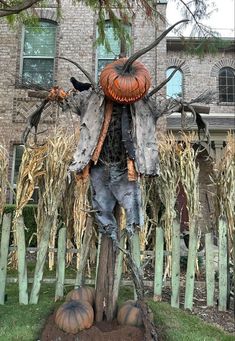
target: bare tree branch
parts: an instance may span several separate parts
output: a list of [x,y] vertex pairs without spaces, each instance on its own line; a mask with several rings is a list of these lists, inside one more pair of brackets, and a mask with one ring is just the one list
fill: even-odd
[[9,6],[5,1],[1,1],[1,3],[7,8],[0,8],[0,17],[9,16],[7,15],[17,14],[31,7],[35,4],[43,1],[41,0],[27,0],[15,6]]
[[148,98],[156,93],[169,82],[178,70],[180,70],[180,69],[185,63],[185,61],[183,62],[177,67],[175,69],[170,75],[170,76],[161,83],[156,87],[148,94],[147,94],[146,98]]

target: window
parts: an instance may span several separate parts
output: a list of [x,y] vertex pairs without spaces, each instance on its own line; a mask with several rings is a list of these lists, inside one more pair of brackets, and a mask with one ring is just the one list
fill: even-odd
[[[166,89],[166,93],[168,97],[171,97],[175,98],[179,97],[183,97],[183,75],[182,71],[178,70],[170,80],[170,81],[167,82]],[[168,67],[166,74],[167,78],[169,77],[176,68],[177,67],[170,67],[169,69]]]
[[220,69],[219,74],[219,101],[222,102],[235,102],[235,70],[231,68],[227,67],[223,67],[225,68]]
[[[12,176],[12,184],[15,191],[17,183],[19,172],[20,166],[22,158],[24,151],[24,145],[14,145],[13,157]],[[38,201],[38,188],[36,187],[32,196],[29,201],[29,204],[36,204]],[[11,202],[15,203],[15,197],[14,195],[11,199]]]
[[[113,61],[118,58],[118,57],[122,52],[126,52],[128,56],[128,54],[129,50],[127,46],[126,42],[122,42],[118,39],[115,36],[113,28],[110,22],[106,20],[105,27],[105,35],[111,49],[111,51],[107,51],[107,50],[104,45],[99,45],[97,49],[97,78],[99,77],[100,73],[105,66]],[[125,25],[125,29],[129,31],[130,33],[130,25]]]
[[45,21],[41,21],[37,26],[25,26],[24,31],[23,51],[22,70],[22,83],[26,85],[35,84],[39,85],[46,88],[50,88],[53,84],[54,68],[55,44],[56,32],[56,24],[49,22]]

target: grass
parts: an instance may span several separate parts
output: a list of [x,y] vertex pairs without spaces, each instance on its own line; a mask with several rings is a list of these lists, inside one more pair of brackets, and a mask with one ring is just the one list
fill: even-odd
[[[14,341],[18,340],[27,341],[34,341],[39,340],[40,332],[48,316],[53,310],[61,304],[60,302],[54,303],[54,285],[47,285],[43,284],[40,295],[39,304],[24,306],[18,304],[18,289],[16,284],[7,285],[7,294],[8,298],[6,304],[0,307],[0,341]],[[162,302],[154,302],[149,299],[149,304],[154,314],[155,322],[166,341],[190,341],[231,341],[235,339],[221,330],[205,323],[200,319],[185,312],[178,309],[171,308],[169,304]],[[133,292],[132,288],[122,287],[119,300],[119,304],[123,303],[125,300],[133,298]],[[70,291],[71,287],[66,287],[66,291]]]
[[169,341],[230,341],[234,340],[234,336],[230,335],[226,333],[222,330],[216,327],[206,323],[196,316],[191,315],[186,312],[179,309],[170,307],[170,305],[164,302],[154,302],[150,300],[149,305],[154,315],[154,320],[155,324],[159,327],[160,332],[162,332],[164,340]]

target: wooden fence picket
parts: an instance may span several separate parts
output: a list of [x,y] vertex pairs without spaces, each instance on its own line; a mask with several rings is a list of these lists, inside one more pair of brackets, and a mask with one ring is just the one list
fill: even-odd
[[206,261],[206,288],[207,302],[207,306],[214,306],[214,301],[215,281],[215,276],[214,261],[214,257],[213,238],[212,233],[206,233],[205,236],[205,241]]
[[64,295],[64,290],[65,270],[65,265],[66,245],[66,227],[67,226],[63,225],[59,228],[58,237],[58,243],[57,258],[56,279],[55,300],[56,301],[62,299]]
[[43,270],[47,255],[48,247],[49,243],[50,233],[53,221],[53,216],[48,215],[46,221],[44,225],[44,229],[40,240],[38,253],[37,256],[37,260],[34,275],[34,280],[30,296],[30,301],[28,301],[32,304],[37,304],[38,302],[39,294],[41,286],[41,284],[43,276]]
[[158,301],[161,300],[162,296],[162,292],[163,272],[163,266],[164,246],[164,235],[163,230],[160,226],[156,228],[155,247],[155,259],[154,280],[154,300]]
[[0,304],[4,304],[5,300],[5,289],[6,285],[7,265],[9,248],[9,244],[11,225],[11,214],[9,213],[10,214],[5,214],[3,215],[2,226],[1,236],[0,253]]
[[197,233],[197,229],[195,225],[195,221],[192,221],[191,224],[189,232],[189,245],[188,254],[187,267],[186,278],[185,291],[185,295],[184,308],[187,309],[192,310],[193,304],[194,283],[195,281],[195,269],[197,253],[198,239]]
[[173,226],[172,237],[172,275],[171,279],[172,289],[171,302],[171,306],[174,307],[178,308],[179,306],[180,285],[180,224],[178,221],[174,220]]
[[218,307],[219,311],[226,311],[227,305],[227,300],[228,276],[227,278],[228,272],[228,254],[227,247],[228,249],[227,240],[227,227],[226,220],[224,216],[221,216],[219,220],[219,305]]
[[19,288],[19,303],[27,305],[28,303],[28,288],[27,271],[26,252],[25,233],[25,229],[24,220],[22,215],[16,218],[15,228],[16,228],[17,251],[18,268]]

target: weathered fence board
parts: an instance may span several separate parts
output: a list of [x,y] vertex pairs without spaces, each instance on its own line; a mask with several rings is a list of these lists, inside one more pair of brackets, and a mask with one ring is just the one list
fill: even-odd
[[159,227],[157,228],[156,229],[155,248],[155,262],[154,281],[154,300],[159,301],[157,300],[161,300],[162,295],[162,291],[163,271],[163,265],[164,245],[164,238],[163,229]]
[[28,289],[27,272],[26,253],[25,232],[25,227],[24,223],[23,216],[19,216],[16,220],[16,224],[15,225],[16,229],[17,251],[18,268],[19,286],[19,303],[22,304],[28,304]]
[[43,232],[40,240],[39,249],[37,256],[37,260],[35,269],[33,286],[32,289],[30,297],[30,303],[33,304],[37,304],[39,296],[40,289],[43,276],[43,270],[46,259],[47,254],[50,235],[50,233],[53,221],[53,216],[48,216],[45,223]]
[[62,299],[64,295],[64,290],[65,270],[65,265],[66,245],[66,228],[63,224],[59,229],[58,236],[58,247],[57,258],[56,279],[55,300],[56,301]]
[[226,221],[225,217],[221,216],[219,220],[219,305],[218,307],[219,311],[226,311],[227,305],[227,296],[228,280],[227,276],[228,272],[228,255],[227,246],[228,248],[227,241],[227,228]]
[[175,220],[173,225],[172,238],[172,276],[171,280],[172,284],[171,307],[179,307],[180,284],[180,224],[179,222]]
[[198,238],[197,233],[197,229],[193,220],[191,223],[189,235],[189,245],[188,256],[187,265],[186,280],[185,297],[184,308],[187,309],[192,310],[193,304],[194,283],[195,281],[195,269],[197,253]]
[[215,282],[215,278],[214,259],[214,255],[213,238],[212,233],[208,233],[205,235],[205,239],[206,259],[206,288],[207,302],[207,306],[214,306],[214,298]]
[[2,226],[1,236],[0,253],[0,304],[4,304],[5,300],[5,292],[6,280],[7,270],[8,250],[10,236],[11,224],[11,214],[5,214],[3,215]]

